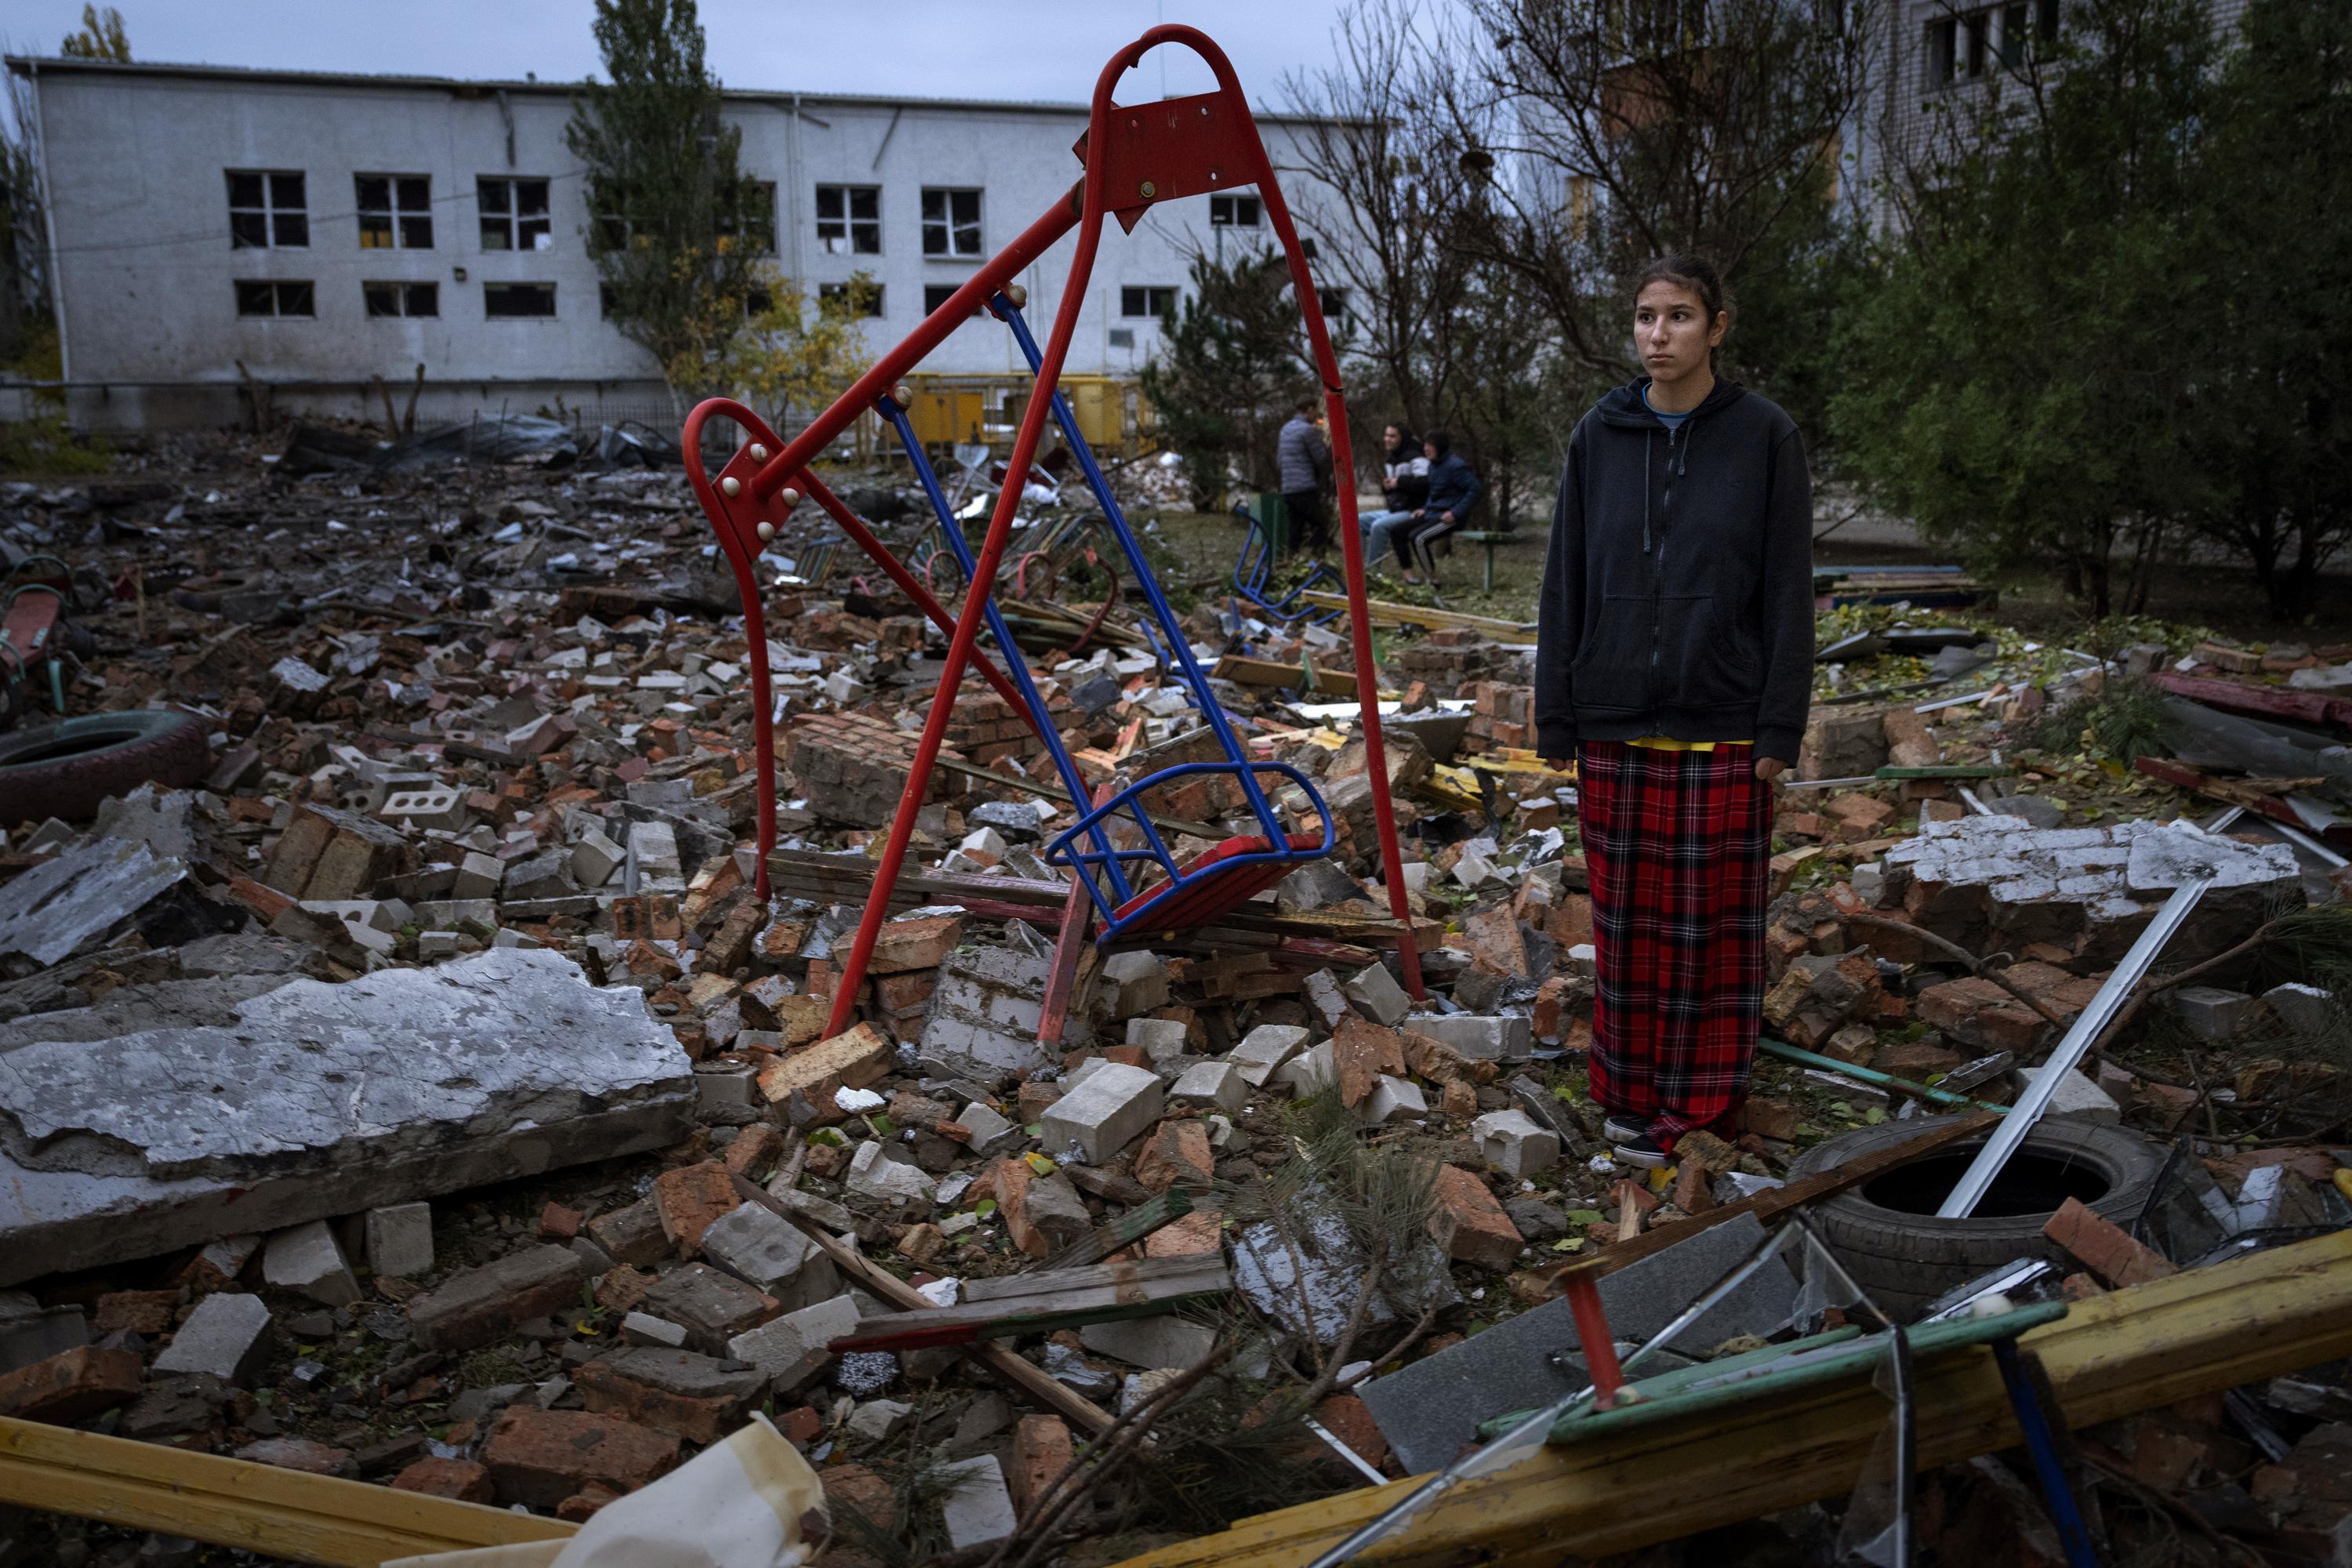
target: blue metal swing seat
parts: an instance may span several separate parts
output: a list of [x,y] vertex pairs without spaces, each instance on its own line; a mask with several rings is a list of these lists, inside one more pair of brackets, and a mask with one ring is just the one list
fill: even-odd
[[1250,603],[1258,613],[1285,623],[1325,624],[1337,618],[1338,609],[1297,605],[1298,597],[1326,581],[1344,586],[1344,579],[1318,558],[1307,576],[1277,600],[1266,597],[1266,582],[1275,555],[1271,530],[1244,501],[1235,505],[1233,511],[1246,523],[1233,577],[1235,595]]
[[[1106,943],[1133,932],[1179,931],[1206,925],[1275,884],[1298,865],[1328,855],[1336,839],[1329,809],[1304,773],[1286,764],[1250,760],[1217,700],[1063,395],[1056,391],[1049,408],[1149,605],[1145,634],[1163,660],[1181,676],[1226,760],[1177,764],[1135,781],[1088,810],[1047,846],[1046,862],[1074,869],[1103,922],[1097,940]],[[1237,781],[1258,831],[1234,835],[1180,862],[1142,803],[1147,794],[1177,780],[1202,775],[1228,776]],[[987,627],[1072,800],[1089,800],[1092,789],[1063,742],[999,607],[992,600],[982,607]],[[978,565],[898,393],[878,396],[874,406],[895,431],[932,509],[943,539],[971,583]],[[1319,818],[1320,833],[1293,832],[1258,780],[1270,772],[1295,784]],[[1043,357],[1013,300],[999,291],[990,308],[1008,327],[1034,373]],[[1141,879],[1129,875],[1133,862],[1144,862]]]

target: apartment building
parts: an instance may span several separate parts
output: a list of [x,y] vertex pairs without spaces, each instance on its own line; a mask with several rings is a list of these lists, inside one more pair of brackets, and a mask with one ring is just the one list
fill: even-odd
[[[423,368],[422,418],[508,409],[667,406],[653,358],[608,321],[586,234],[592,223],[582,171],[562,141],[572,101],[569,84],[339,74],[10,57],[5,64],[32,86],[51,205],[51,267],[71,418],[96,429],[222,424],[241,416],[247,381],[268,384],[275,405],[365,415],[377,376],[402,393]],[[740,237],[811,290],[828,294],[863,272],[879,285],[866,338],[875,351],[894,342],[1076,181],[1082,105],[729,90],[723,113],[742,132],[740,169],[767,188]],[[1136,373],[1155,349],[1162,312],[1187,289],[1190,256],[1274,240],[1257,198],[1238,193],[1168,204],[1103,243],[1069,357],[1070,384],[1094,433],[1133,429]],[[982,318],[961,326],[925,364],[936,385],[959,390],[955,406],[1003,411],[1026,374],[1003,326]],[[1059,306],[1074,241],[1067,237],[1026,273],[1031,319],[1044,323]],[[1264,115],[1260,129],[1279,165],[1297,122]]]

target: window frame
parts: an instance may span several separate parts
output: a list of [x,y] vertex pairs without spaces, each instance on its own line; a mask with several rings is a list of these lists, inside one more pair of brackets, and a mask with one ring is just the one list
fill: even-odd
[[[362,250],[428,250],[436,248],[430,174],[355,172],[353,175],[354,205]],[[369,182],[382,181],[385,187],[383,206],[370,205],[365,188]],[[370,220],[382,220],[383,243],[371,243]],[[406,199],[411,193],[402,188],[412,184],[423,186],[420,199],[413,205]]]
[[[921,253],[928,258],[951,260],[976,259],[985,255],[984,232],[984,187],[926,186],[920,192]],[[959,198],[970,197],[971,212],[968,218],[958,214]],[[939,198],[940,215],[935,217],[932,211],[934,198]],[[935,249],[933,242],[935,230],[940,245]]]
[[[1181,305],[1181,287],[1174,285],[1121,285],[1119,318],[1124,321],[1159,321],[1174,313]],[[1162,299],[1166,301],[1163,309],[1151,308]],[[1138,295],[1141,297],[1142,310],[1135,309]]]
[[[229,168],[224,168],[232,250],[310,248],[309,215],[307,205],[307,172],[302,170]],[[257,180],[258,201],[240,201],[237,182],[241,179]],[[250,239],[238,232],[240,218],[258,219],[261,239]],[[281,181],[295,182],[294,196],[290,202],[282,199]],[[289,225],[300,237],[283,237]]]
[[[485,254],[537,254],[553,249],[551,178],[547,176],[476,175],[477,236],[479,249]],[[523,187],[537,185],[543,204],[538,212],[526,216],[520,209]],[[502,226],[508,243],[494,246],[487,241],[492,224]],[[523,245],[526,226],[536,231],[545,243]],[[495,212],[488,197],[493,186],[502,189],[501,198]]]
[[720,215],[718,220],[718,238],[722,242],[742,237],[748,231],[755,245],[747,254],[765,258],[777,256],[777,220],[779,190],[778,182],[744,179],[740,184],[746,193],[756,193],[760,200],[749,203],[739,201],[733,212]]
[[[1210,196],[1210,224],[1213,228],[1232,228],[1254,230],[1265,226],[1263,198],[1254,194],[1235,193],[1216,193]],[[1236,215],[1220,218],[1217,215],[1222,205],[1229,214],[1238,215],[1245,203],[1250,215],[1249,221],[1243,223]]]
[[[307,279],[234,279],[238,320],[317,320],[315,281]],[[249,290],[264,290],[271,307],[266,310],[248,309]],[[286,304],[289,291],[298,291],[292,298],[307,305],[308,309],[289,309]]]
[[[369,321],[439,319],[438,280],[385,279],[362,279],[362,318]],[[395,309],[388,310],[376,310],[373,292],[384,289],[393,290]],[[431,307],[425,310],[414,309],[420,290]]]
[[[485,321],[552,321],[558,319],[559,302],[557,284],[554,280],[485,280],[483,284],[483,313]],[[543,290],[548,307],[545,310],[521,311],[491,310],[491,298],[496,291]]]
[[[968,279],[948,283],[928,282],[924,284],[924,319],[928,320],[946,305],[955,293],[968,282]],[[976,304],[970,313],[974,318],[987,314],[985,304]]]
[[[877,184],[856,184],[835,183],[816,184],[813,208],[818,243],[824,255],[882,255],[884,247],[881,210],[881,187]],[[829,219],[825,215],[828,193],[837,198],[838,212]],[[871,215],[861,217],[856,211],[860,196],[870,199]],[[860,228],[868,229],[873,242],[870,249],[858,247]],[[826,232],[829,223],[840,232],[830,236]]]
[[[857,320],[883,319],[886,310],[887,288],[882,282],[869,282],[870,296],[867,309],[861,312]],[[819,282],[817,286],[817,299],[821,307],[824,301],[844,296],[852,285],[850,280]]]

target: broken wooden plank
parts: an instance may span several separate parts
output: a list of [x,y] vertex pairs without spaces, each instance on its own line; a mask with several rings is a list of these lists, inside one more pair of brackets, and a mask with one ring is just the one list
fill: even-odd
[[2179,762],[2149,756],[2134,758],[2135,770],[2184,790],[2239,807],[2314,837],[2341,843],[2352,843],[2352,824],[2338,822],[2316,831],[2281,796],[2291,790],[2316,788],[2327,782],[2322,779],[2222,779]]
[[1660,1226],[1608,1247],[1601,1255],[1601,1265],[1595,1275],[1610,1273],[1706,1229],[1748,1213],[1766,1222],[1788,1210],[1851,1187],[1897,1166],[1935,1152],[1976,1133],[1987,1131],[2000,1118],[1998,1112],[1984,1111],[1962,1118],[1840,1166],[1726,1205]]
[[2190,676],[2172,671],[2158,671],[2150,678],[2161,689],[2217,709],[2266,718],[2352,729],[2352,700],[2315,692],[2249,686],[2231,681]]
[[[1378,1547],[1381,1568],[1434,1568],[1473,1561],[1496,1568],[1529,1568],[1618,1553],[1851,1491],[1886,1423],[1886,1397],[1862,1383],[1706,1411],[1620,1433],[1612,1441],[1545,1448],[1520,1463],[1460,1484]],[[2074,1426],[2091,1426],[2352,1353],[2352,1232],[2344,1232],[2201,1268],[2075,1304],[2066,1318],[2021,1336],[2019,1348],[2036,1355],[2056,1394],[2044,1414]],[[1247,1519],[1226,1531],[1162,1547],[1118,1568],[1301,1568],[1409,1495],[1426,1477],[1358,1490]],[[2021,1440],[2007,1390],[1988,1349],[1940,1357],[1917,1376],[1917,1464],[1924,1469],[2016,1446]]]
[[373,1568],[396,1558],[569,1538],[578,1527],[558,1520],[175,1447],[0,1417],[0,1502],[196,1540],[271,1557],[341,1568]]
[[1349,697],[1357,693],[1356,677],[1350,672],[1229,654],[1223,656],[1211,672],[1213,677],[1246,686]]
[[[1472,629],[1497,638],[1516,641],[1527,639],[1537,628],[1535,622],[1520,623],[1460,612],[1430,608],[1407,604],[1372,599],[1367,601],[1366,610],[1374,625],[1413,625],[1434,628]],[[1346,595],[1310,590],[1297,595],[1299,602],[1318,607],[1346,611],[1349,606]]]
[[[845,1246],[827,1231],[740,1173],[731,1177],[736,1192],[745,1200],[758,1204],[788,1221],[814,1242],[845,1277],[882,1300],[907,1311],[928,1311],[935,1305],[910,1285]],[[1092,1436],[1113,1425],[1114,1416],[1004,1346],[984,1342],[962,1346],[963,1353],[1003,1382]]]
[[833,1352],[970,1344],[978,1341],[1051,1332],[1088,1323],[1167,1314],[1186,1302],[1225,1294],[1234,1287],[1230,1269],[1220,1254],[1121,1261],[967,1282],[968,1299],[959,1306],[902,1312],[864,1320],[854,1331],[828,1342]]

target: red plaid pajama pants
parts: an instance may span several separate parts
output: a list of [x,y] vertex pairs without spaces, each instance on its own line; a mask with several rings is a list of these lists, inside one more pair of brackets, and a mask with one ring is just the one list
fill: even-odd
[[1771,787],[1755,777],[1752,745],[1728,742],[1708,752],[1659,750],[1623,742],[1583,742],[1579,749],[1579,812],[1590,879],[1597,974],[1589,1083],[1594,1100],[1612,1114],[1649,1122],[1653,1137],[1669,1147],[1681,1133],[1727,1119],[1745,1097],[1760,1024]]

